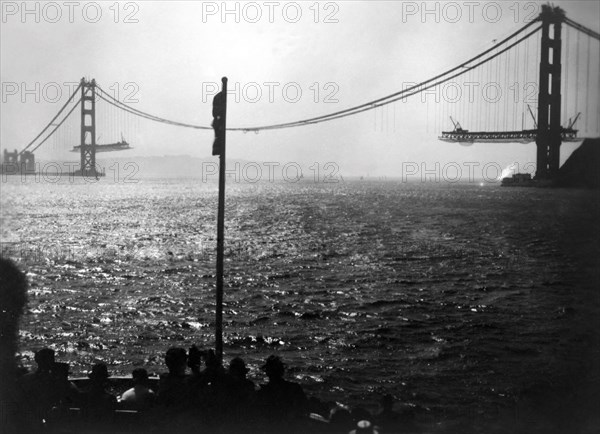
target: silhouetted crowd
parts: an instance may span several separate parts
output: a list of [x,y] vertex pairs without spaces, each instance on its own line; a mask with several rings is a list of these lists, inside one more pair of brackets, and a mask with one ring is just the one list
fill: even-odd
[[68,379],[69,364],[56,362],[53,349],[45,348],[35,352],[36,370],[20,376],[17,382],[20,397],[21,432],[111,432],[117,428],[121,431],[186,433],[197,432],[226,433],[249,432],[292,433],[296,432],[353,433],[404,432],[410,425],[410,418],[393,411],[393,398],[387,394],[381,401],[382,411],[375,415],[362,408],[350,409],[336,403],[325,403],[315,398],[308,399],[301,386],[297,383],[284,379],[286,366],[278,356],[270,355],[261,368],[268,378],[268,382],[258,387],[246,377],[249,370],[242,358],[236,357],[231,360],[227,369],[223,368],[213,350],[201,351],[194,345],[187,351],[183,348],[170,348],[165,355],[165,364],[168,371],[152,384],[145,368],[133,369],[130,388],[118,396],[111,392],[109,370],[104,362],[93,366],[84,385],[77,386]]

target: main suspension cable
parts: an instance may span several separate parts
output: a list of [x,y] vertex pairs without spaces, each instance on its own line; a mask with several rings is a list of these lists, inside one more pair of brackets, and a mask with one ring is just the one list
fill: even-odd
[[[411,96],[430,88],[443,83],[491,60],[508,49],[521,42],[539,30],[539,27],[528,35],[474,66],[467,66],[495,50],[539,21],[539,19],[533,20],[490,48],[457,66],[420,83],[383,97],[350,108],[319,116],[291,122],[253,127],[240,127],[226,128],[230,131],[245,131],[243,132],[288,128],[314,124],[353,115],[385,105],[404,98],[406,96]],[[128,112],[147,119],[171,125],[197,129],[209,130],[211,127],[197,125],[170,120],[149,114],[124,103],[113,97],[97,85],[100,91],[99,97],[109,103]],[[441,78],[462,69],[459,73],[435,83]]]
[[[24,149],[19,152],[19,156],[26,151],[30,147],[31,147],[36,140],[43,135],[43,134],[54,122],[57,119],[67,106],[70,103],[81,87],[81,82],[73,93],[59,111],[54,117],[46,126]],[[40,146],[38,145],[34,150]],[[77,106],[77,104],[74,105]]]

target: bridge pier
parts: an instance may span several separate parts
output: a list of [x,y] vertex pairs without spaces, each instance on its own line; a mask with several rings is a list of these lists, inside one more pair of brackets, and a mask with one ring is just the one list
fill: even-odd
[[82,78],[81,81],[81,130],[80,163],[80,169],[73,174],[78,176],[95,177],[104,175],[96,170],[96,133],[95,110],[95,99],[96,101],[95,90],[96,84],[94,79],[89,82]]
[[5,149],[2,161],[0,165],[0,173],[9,175],[24,174],[31,174],[35,173],[35,157],[33,152],[27,151],[20,153],[15,149],[13,153]]
[[[558,175],[560,163],[561,127],[560,121],[561,115],[561,27],[565,15],[561,8],[542,5],[542,12],[540,16],[542,21],[541,53],[539,71],[538,118],[538,129],[536,141],[537,149],[537,158],[536,179],[555,180]],[[549,36],[552,28],[552,37]]]
[[3,163],[6,164],[17,164],[18,162],[18,150],[17,152],[16,148],[14,152],[10,152],[6,149],[4,149],[4,154]]
[[20,156],[19,160],[21,173],[35,173],[36,168],[35,167],[35,157],[33,153],[34,152],[24,151]]

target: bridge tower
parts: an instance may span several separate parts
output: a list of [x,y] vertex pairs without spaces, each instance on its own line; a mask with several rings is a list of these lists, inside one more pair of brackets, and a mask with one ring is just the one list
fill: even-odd
[[82,176],[91,176],[96,177],[101,174],[96,172],[96,139],[95,104],[95,88],[96,84],[94,79],[90,82],[82,78],[81,81],[81,135],[80,158],[80,170],[78,174]]
[[537,161],[536,178],[554,180],[558,175],[560,160],[561,130],[560,120],[561,113],[561,26],[565,16],[564,11],[558,7],[554,7],[547,5],[542,5],[542,11],[540,15],[542,23],[541,50],[539,73],[538,118],[537,122],[538,128],[536,141],[537,149]]

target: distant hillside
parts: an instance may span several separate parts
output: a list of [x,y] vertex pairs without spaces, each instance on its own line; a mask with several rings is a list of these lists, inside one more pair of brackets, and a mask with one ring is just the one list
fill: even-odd
[[[205,178],[209,180],[218,180],[218,157],[200,158],[183,155],[174,156],[132,157],[107,158],[97,157],[97,164],[106,171],[107,176],[113,176],[117,167],[121,177],[129,175],[138,179],[145,178]],[[252,161],[237,159],[227,159],[227,165],[228,179],[238,182],[272,181],[285,179],[293,182],[298,178],[309,180],[317,179],[321,183],[327,175],[332,179],[342,180],[342,174],[330,167],[320,166],[318,171],[312,166],[291,161],[275,162]]]
[[559,186],[566,187],[591,188],[600,189],[600,138],[593,139],[586,139],[582,142],[581,146],[574,151],[560,169],[558,182]]

